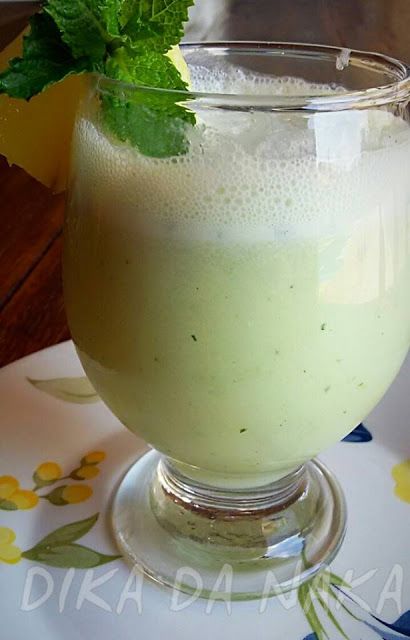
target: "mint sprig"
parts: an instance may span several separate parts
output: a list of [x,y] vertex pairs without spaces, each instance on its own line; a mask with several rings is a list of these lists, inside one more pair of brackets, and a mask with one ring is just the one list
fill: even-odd
[[[183,23],[188,19],[188,9],[195,0],[45,0],[40,12],[31,17],[29,33],[24,37],[22,57],[11,60],[8,68],[0,76],[0,93],[27,100],[69,75],[87,72],[97,72],[130,84],[183,91],[188,90],[177,69],[165,54],[183,36]],[[187,124],[195,124],[194,114],[181,105],[181,97],[163,93],[126,91],[116,95],[114,88],[102,97],[103,122],[116,137],[135,146],[147,156],[164,157],[185,153],[188,147],[185,130]]]

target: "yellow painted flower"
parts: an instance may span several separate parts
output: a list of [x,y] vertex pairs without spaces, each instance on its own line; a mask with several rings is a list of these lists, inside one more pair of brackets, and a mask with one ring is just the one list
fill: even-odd
[[394,466],[392,470],[392,476],[396,483],[394,490],[396,496],[400,499],[406,502],[410,503],[410,458]]
[[102,451],[95,451],[87,454],[82,458],[81,463],[83,466],[86,465],[94,465],[99,463],[105,460],[106,456],[106,454]]
[[0,476],[0,500],[7,500],[19,487],[19,483],[17,479],[12,476]]
[[14,504],[17,509],[23,510],[27,510],[36,507],[39,501],[39,497],[33,491],[27,490],[17,489],[8,499],[8,501]]
[[14,531],[6,527],[0,527],[0,562],[2,562],[10,564],[14,564],[20,561],[22,552],[20,548],[13,544],[16,538]]
[[0,476],[0,509],[5,510],[17,510],[19,509],[24,510],[33,508],[38,504],[39,498],[33,491],[20,489],[19,482],[12,476]]
[[61,494],[61,498],[68,504],[75,504],[80,503],[85,501],[92,495],[93,491],[91,487],[87,485],[69,485],[64,487]]
[[53,462],[44,462],[37,467],[35,473],[41,481],[48,482],[54,482],[62,477],[62,469],[57,463]]
[[73,471],[71,475],[72,478],[79,480],[91,479],[97,476],[100,472],[99,468],[95,465],[85,465]]

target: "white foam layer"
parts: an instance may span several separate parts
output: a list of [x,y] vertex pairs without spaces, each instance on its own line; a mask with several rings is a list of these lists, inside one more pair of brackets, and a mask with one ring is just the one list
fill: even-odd
[[[190,152],[177,158],[155,159],[140,155],[137,150],[107,137],[90,121],[83,119],[78,122],[75,149],[90,196],[100,211],[111,211],[121,225],[142,225],[153,233],[174,233],[179,237],[216,240],[230,242],[331,234],[345,225],[379,212],[385,215],[403,214],[409,205],[410,175],[410,129],[404,121],[385,111],[370,110],[306,115],[287,113],[246,113],[198,108],[197,126],[187,134],[190,139]],[[297,79],[287,78],[274,81],[263,76],[250,76],[236,69],[234,78],[225,73],[213,74],[210,82],[199,67],[193,74],[193,86],[211,91],[260,92],[304,93],[313,87]],[[329,93],[333,88],[320,85],[316,90]]]

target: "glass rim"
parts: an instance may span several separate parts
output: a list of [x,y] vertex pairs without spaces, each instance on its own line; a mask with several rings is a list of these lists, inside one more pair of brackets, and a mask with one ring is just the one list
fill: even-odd
[[410,100],[410,66],[393,57],[384,54],[329,45],[273,41],[217,41],[215,42],[190,42],[180,44],[183,51],[207,50],[213,53],[232,53],[244,55],[265,55],[270,54],[282,57],[319,58],[334,59],[336,65],[338,60],[342,66],[341,71],[355,60],[357,67],[381,70],[392,75],[392,82],[364,89],[351,90],[319,96],[307,93],[294,96],[289,96],[270,94],[200,92],[193,90],[184,91],[132,84],[97,74],[97,90],[103,93],[110,93],[110,89],[121,90],[125,93],[138,92],[172,96],[175,102],[187,102],[198,101],[205,107],[245,110],[250,109],[257,111],[334,111],[369,108]]

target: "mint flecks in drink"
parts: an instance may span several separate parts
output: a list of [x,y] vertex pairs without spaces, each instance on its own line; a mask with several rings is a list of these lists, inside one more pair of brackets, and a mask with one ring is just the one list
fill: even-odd
[[[188,9],[194,0],[104,0],[100,3],[93,0],[46,0],[40,12],[31,17],[29,32],[25,37],[22,57],[11,60],[8,69],[0,75],[0,93],[27,100],[70,75],[88,72],[95,72],[129,84],[187,92],[187,85],[174,62],[176,57],[167,55],[171,48],[178,44],[183,34],[183,23],[188,19]],[[195,124],[194,115],[180,104],[184,96],[159,102],[154,92],[144,107],[135,93],[125,99],[102,97],[104,120],[111,133],[122,141],[130,143],[147,156],[165,157],[183,154],[187,151],[185,124]]]

